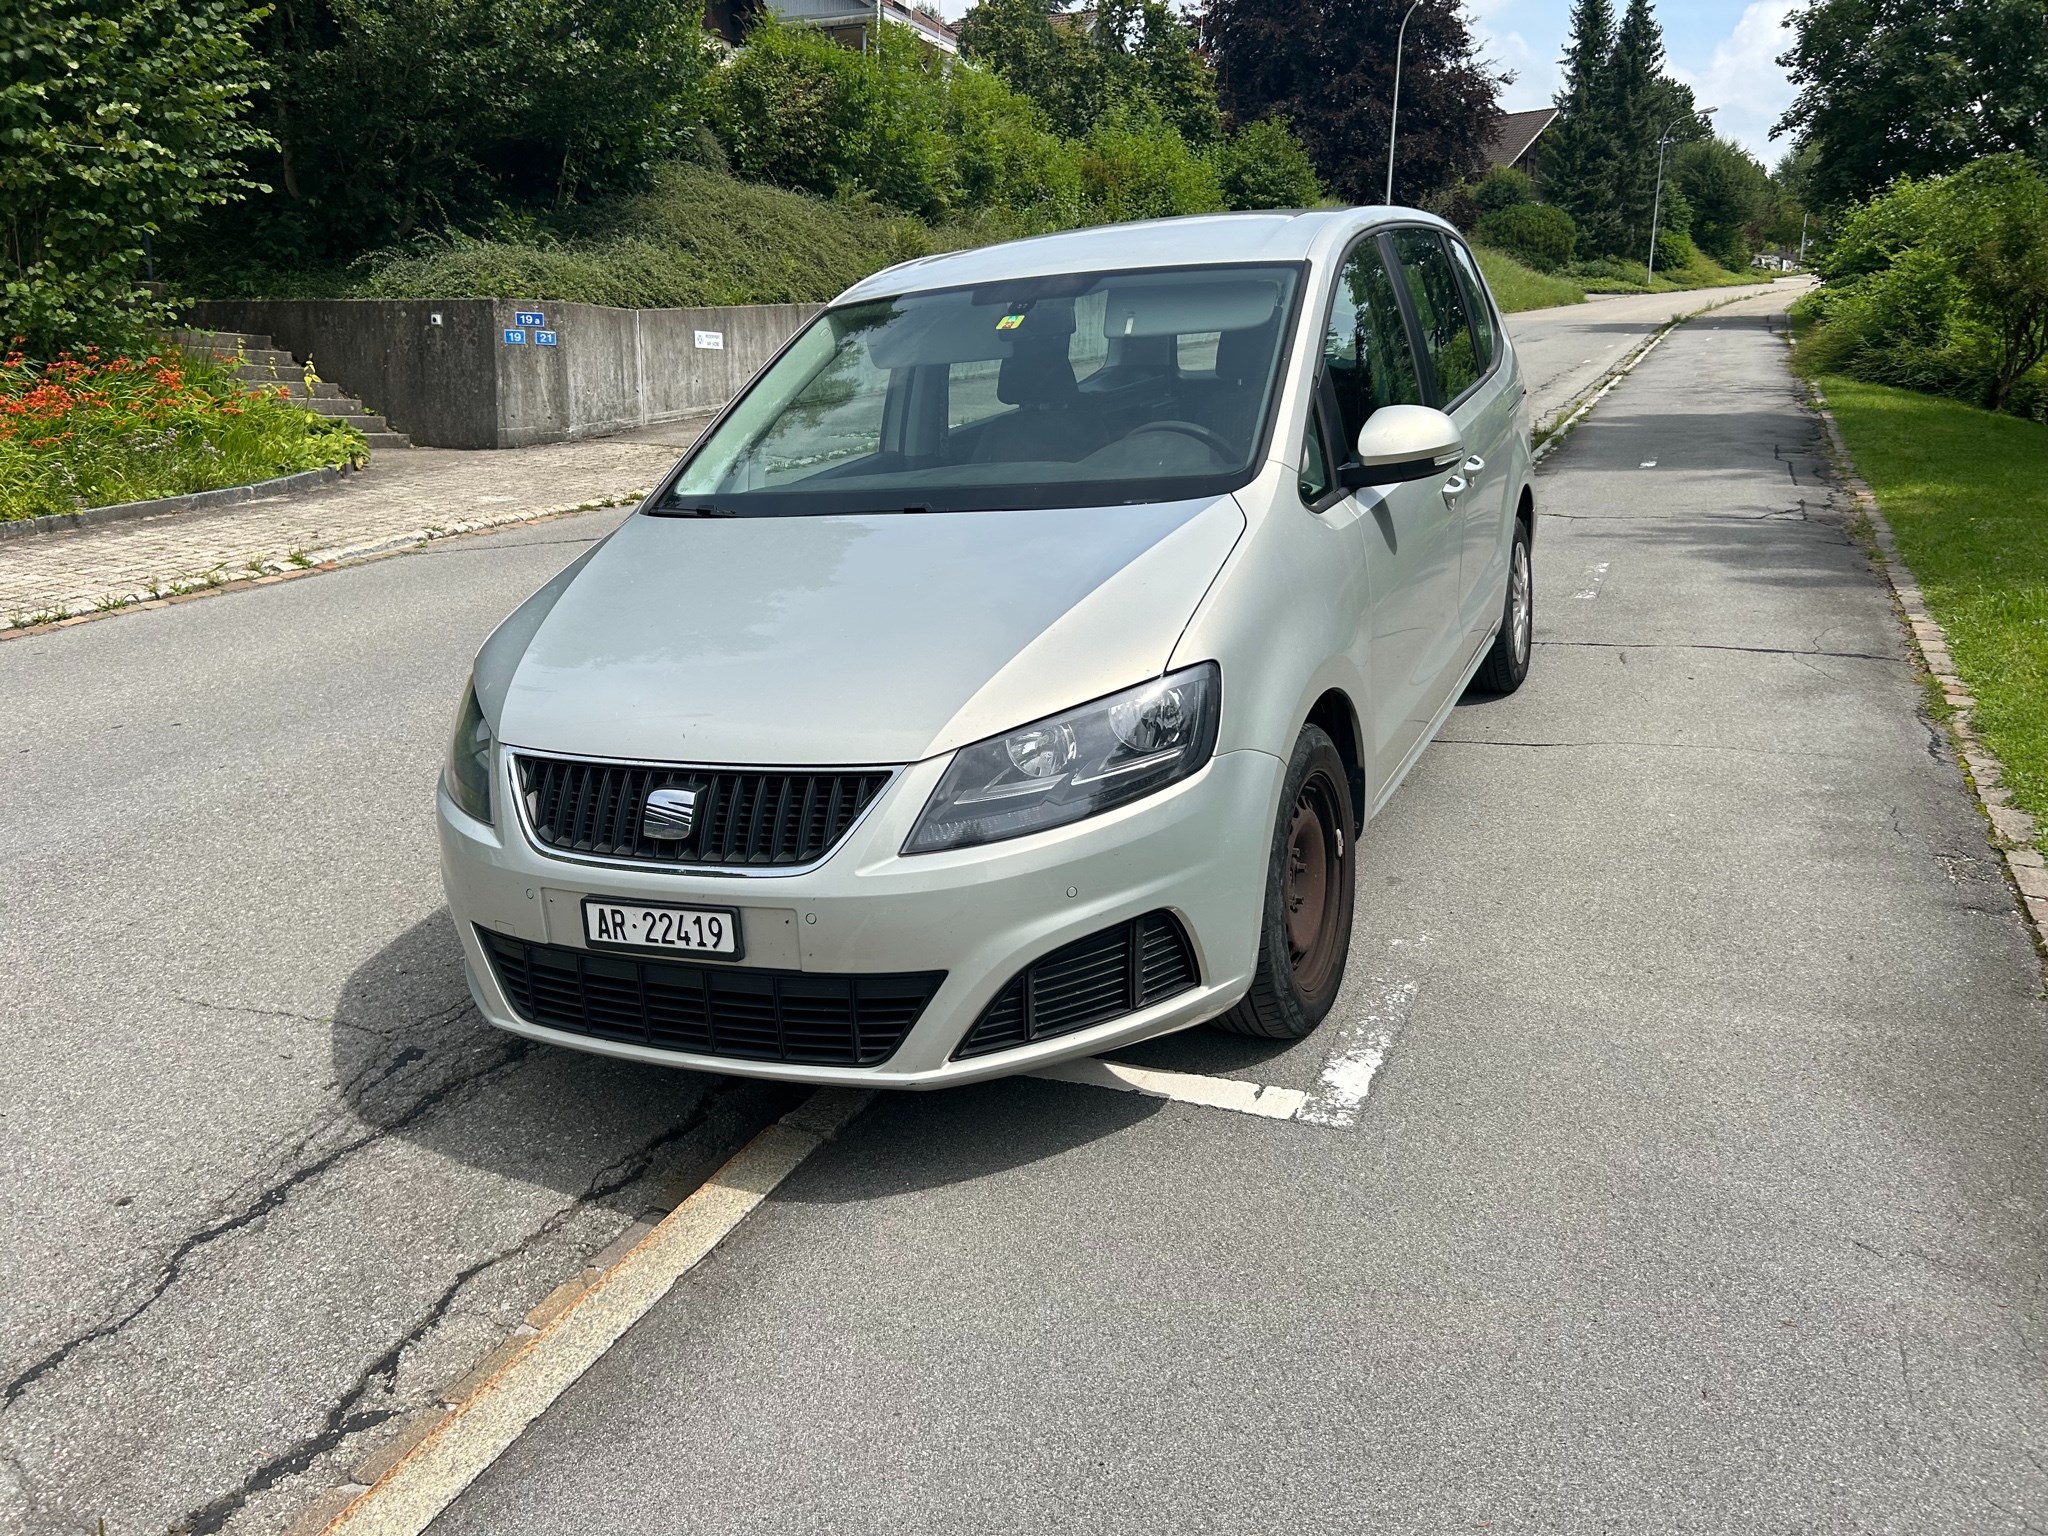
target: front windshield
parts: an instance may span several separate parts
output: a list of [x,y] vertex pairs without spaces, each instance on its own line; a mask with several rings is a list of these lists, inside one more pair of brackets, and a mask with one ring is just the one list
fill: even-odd
[[808,327],[691,455],[657,511],[752,515],[1084,506],[1175,499],[1229,490],[1248,478],[1261,444],[1300,271],[1293,265],[1131,271],[1021,280],[858,303],[830,310]]

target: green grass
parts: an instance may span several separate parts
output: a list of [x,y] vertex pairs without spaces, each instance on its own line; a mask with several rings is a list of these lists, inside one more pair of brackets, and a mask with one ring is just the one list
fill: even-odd
[[1507,313],[1584,302],[1585,289],[1573,280],[1538,272],[1499,250],[1475,244],[1473,248],[1487,283],[1502,311]]
[[1957,669],[1975,696],[1974,728],[2002,762],[2015,801],[2037,819],[2048,847],[2048,431],[2039,424],[1922,394],[1830,376],[1821,384],[1858,468],[1870,484],[1936,620],[1944,627]]

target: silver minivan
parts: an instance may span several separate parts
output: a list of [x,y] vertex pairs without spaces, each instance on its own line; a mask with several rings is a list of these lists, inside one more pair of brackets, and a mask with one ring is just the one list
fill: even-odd
[[1409,209],[1225,215],[1092,229],[919,260],[863,280],[793,338],[633,515],[509,616],[478,653],[438,798],[445,885],[478,1008],[495,1026],[560,1045],[655,1063],[810,1082],[931,1088],[1017,1072],[1201,1023],[1281,1039],[1313,1031],[1338,997],[1351,933],[1356,842],[1468,685],[1514,690],[1531,658],[1532,462],[1515,353],[1471,253],[1450,225]]

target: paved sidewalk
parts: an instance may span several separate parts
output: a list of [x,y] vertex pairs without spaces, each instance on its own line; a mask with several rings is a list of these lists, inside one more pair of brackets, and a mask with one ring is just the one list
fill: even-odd
[[614,437],[512,450],[409,449],[375,454],[367,470],[327,490],[236,504],[216,512],[182,513],[0,542],[0,627],[83,613],[256,575],[425,542],[431,538],[638,498],[692,442],[708,416]]

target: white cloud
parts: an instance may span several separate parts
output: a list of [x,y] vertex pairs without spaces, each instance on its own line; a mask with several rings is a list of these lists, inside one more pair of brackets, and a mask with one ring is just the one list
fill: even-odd
[[1750,0],[1728,37],[1719,42],[1705,68],[1693,69],[1674,59],[1671,73],[1693,88],[1700,106],[1719,108],[1715,121],[1718,132],[1741,143],[1768,166],[1788,149],[1786,141],[1771,142],[1770,129],[1792,100],[1793,88],[1775,59],[1791,45],[1792,35],[1783,27],[1787,17],[1798,8],[1799,0]]

